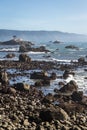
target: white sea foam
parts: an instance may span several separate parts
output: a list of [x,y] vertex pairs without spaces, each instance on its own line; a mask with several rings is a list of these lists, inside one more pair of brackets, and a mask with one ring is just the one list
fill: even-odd
[[9,52],[7,51],[18,51],[18,48],[2,48],[4,49],[0,49],[1,53],[3,51]]
[[27,54],[45,54],[45,52],[36,52],[31,51],[27,52]]

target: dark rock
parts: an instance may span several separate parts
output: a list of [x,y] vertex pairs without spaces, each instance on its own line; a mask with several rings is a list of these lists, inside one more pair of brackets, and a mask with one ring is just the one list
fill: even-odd
[[30,85],[23,83],[16,83],[18,84],[14,84],[14,86],[17,90],[24,91],[29,91],[30,89]]
[[55,80],[57,78],[56,73],[53,72],[50,77],[51,80]]
[[82,101],[83,97],[83,92],[81,91],[77,91],[73,92],[71,96],[73,101]]
[[57,40],[52,43],[57,43],[58,44],[62,42]]
[[62,92],[69,92],[74,93],[72,92],[77,91],[78,87],[78,86],[75,81],[71,80],[71,81],[62,87],[59,91]]
[[73,75],[74,77],[75,73],[74,72],[67,70],[65,70],[63,74],[63,78],[65,79],[69,77],[69,75]]
[[50,80],[48,79],[42,81],[43,86],[49,86],[50,84]]
[[31,58],[25,54],[20,54],[19,57],[19,61],[22,62],[30,62],[31,60]]
[[65,84],[65,83],[60,81],[58,84],[60,86],[64,86]]
[[11,54],[7,54],[6,57],[7,58],[11,58],[15,57],[15,54],[13,53],[9,53]]
[[27,44],[24,44],[19,47],[19,52],[27,52],[31,50],[31,45]]
[[74,49],[79,50],[79,48],[73,45],[68,45],[70,46],[66,46],[65,48],[70,49]]
[[4,86],[3,86],[1,90],[1,92],[7,94],[11,94],[15,96],[16,95],[16,91],[15,88]]
[[42,79],[47,78],[47,73],[45,72],[32,72],[34,73],[30,74],[30,78],[33,79]]
[[79,63],[84,63],[85,62],[85,58],[84,57],[80,57],[78,60]]
[[61,108],[55,108],[57,109],[53,108],[49,108],[51,109],[42,109],[40,112],[40,117],[42,121],[46,121],[51,122],[53,120],[65,120],[69,119],[69,117],[67,113]]
[[46,86],[50,85],[50,80],[49,80],[45,79],[47,80],[43,80],[37,81],[35,82],[35,86],[39,86],[37,87],[42,86]]

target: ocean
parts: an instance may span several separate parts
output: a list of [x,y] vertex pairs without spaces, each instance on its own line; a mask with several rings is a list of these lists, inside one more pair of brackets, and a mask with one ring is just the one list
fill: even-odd
[[[54,43],[50,41],[51,42],[45,42],[47,43],[42,42],[38,43],[35,43],[34,47],[45,46],[46,48],[47,49],[51,51],[46,53],[44,52],[26,52],[26,54],[30,56],[32,60],[48,61],[55,62],[59,61],[62,64],[70,64],[71,60],[73,61],[77,61],[79,57],[85,57],[85,60],[87,60],[87,42],[72,42],[58,43]],[[74,77],[70,75],[70,77],[64,81],[66,83],[70,81],[72,79],[76,81],[78,85],[80,91],[83,91],[84,95],[87,95],[87,79],[84,77],[87,77],[87,72],[83,69],[87,69],[87,66],[83,66],[85,67],[78,67],[75,71],[75,75]],[[16,46],[10,45],[0,45],[0,60],[16,60],[17,62],[20,53],[18,52],[19,48],[19,45],[14,45]],[[39,88],[46,94],[50,92],[54,93],[53,92],[54,88],[59,88],[58,83],[60,81],[64,79],[56,79],[55,81],[51,82],[50,88],[49,86],[44,88],[45,87]],[[22,82],[20,81],[26,82],[30,84],[32,84],[35,82],[27,77],[23,77],[17,76],[15,82]],[[6,58],[6,55],[11,52],[15,54],[15,58],[9,59]],[[77,47],[79,49],[68,49],[64,47],[68,46],[70,46],[68,45],[72,45]],[[13,69],[7,69],[7,72],[14,73],[21,73],[16,71],[18,70]],[[51,70],[57,73],[56,74],[61,76],[63,73],[62,71],[56,70]],[[14,83],[13,79],[11,79],[10,82],[12,84]],[[25,72],[28,74],[29,73],[30,75],[30,71]],[[49,75],[51,72],[52,71],[48,71]],[[41,70],[37,70],[35,71],[39,71]],[[33,71],[32,69],[31,72]]]

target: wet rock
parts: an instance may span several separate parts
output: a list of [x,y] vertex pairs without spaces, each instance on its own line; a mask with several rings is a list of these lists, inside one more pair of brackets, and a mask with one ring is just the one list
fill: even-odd
[[58,44],[62,42],[57,40],[52,43],[57,43]]
[[77,91],[73,92],[71,96],[73,101],[80,101],[78,102],[82,101],[83,97],[83,92],[81,91]]
[[45,72],[32,72],[34,73],[30,74],[30,78],[33,79],[43,79],[47,78],[47,73]]
[[57,78],[56,73],[53,72],[50,77],[51,80],[55,80]]
[[65,79],[69,77],[69,75],[73,75],[74,77],[75,73],[69,70],[65,70],[63,74],[63,78]]
[[31,58],[25,54],[20,54],[19,57],[19,61],[22,62],[30,62],[31,60]]
[[31,45],[29,44],[24,44],[19,47],[19,52],[27,52],[31,50]]
[[67,49],[74,49],[79,50],[79,48],[73,45],[70,45],[65,47]]
[[44,80],[40,80],[35,82],[35,86],[46,86],[50,85],[50,80],[46,80],[48,79]]
[[60,86],[64,86],[65,84],[65,83],[60,81],[58,84]]
[[78,60],[79,63],[85,63],[85,58],[84,57],[80,57]]
[[18,84],[14,84],[14,87],[18,90],[23,91],[26,90],[24,91],[29,91],[30,89],[30,85],[23,83],[16,83]]
[[70,82],[65,85],[61,88],[60,89],[59,91],[62,92],[69,92],[74,93],[72,92],[77,91],[78,87],[78,86],[74,80],[71,80]]
[[6,58],[11,58],[15,57],[15,54],[14,53],[10,53],[6,55]]
[[3,72],[0,72],[0,81],[4,86],[4,84],[8,84],[9,82],[8,75],[5,71],[1,71]]

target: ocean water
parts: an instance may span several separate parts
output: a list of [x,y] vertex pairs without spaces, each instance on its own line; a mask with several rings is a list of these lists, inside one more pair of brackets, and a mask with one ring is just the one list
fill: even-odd
[[[27,56],[28,54],[32,59],[33,60],[40,60],[49,61],[53,62],[60,61],[60,63],[69,64],[71,60],[76,61],[81,57],[85,57],[86,61],[87,59],[86,60],[87,52],[87,42],[71,42],[61,43],[59,44],[51,42],[46,42],[48,43],[35,43],[35,47],[41,46],[45,46],[46,48],[47,49],[51,51],[47,53],[43,52],[27,52]],[[87,77],[87,73],[85,70],[84,72],[84,67],[82,67],[75,70],[75,75],[74,77],[70,76],[69,78],[62,82],[68,83],[66,82],[68,82],[72,79],[76,81],[79,87],[79,90],[83,91],[86,96],[87,94],[87,79],[84,78]],[[10,45],[8,46],[6,45],[2,46],[1,44],[0,49],[0,60],[4,60],[7,59],[6,56],[8,53],[15,53],[15,58],[9,59],[7,60],[18,60],[19,55],[20,53],[18,52],[19,48],[19,46],[18,45],[12,46],[14,45],[10,46]],[[54,93],[53,92],[54,88],[59,88],[58,82],[62,80],[63,79],[57,79],[54,81],[52,81],[50,87],[49,86],[44,88],[45,87],[39,88],[46,94],[50,92]],[[30,74],[30,70],[28,73],[27,71],[28,77],[18,77],[16,78],[16,82],[22,82],[20,81],[26,82],[33,85],[34,81],[29,79]],[[66,49],[65,47],[69,45],[73,45],[79,48],[78,50],[74,49]],[[56,71],[56,74],[61,76],[64,73],[61,71],[52,70],[52,71]],[[11,73],[17,72],[15,73],[20,73],[22,72],[18,72],[15,70],[6,70]],[[14,82],[14,81],[12,78],[10,82],[12,85]],[[87,69],[87,66],[85,66],[85,69]],[[48,72],[49,74],[52,72]]]

